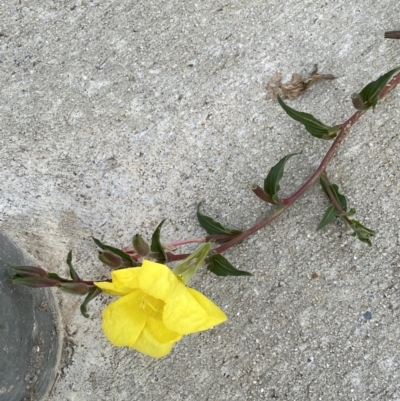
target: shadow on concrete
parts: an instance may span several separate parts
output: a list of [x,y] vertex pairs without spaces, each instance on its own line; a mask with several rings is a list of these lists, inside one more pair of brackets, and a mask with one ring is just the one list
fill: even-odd
[[37,401],[44,397],[54,383],[60,345],[59,334],[56,325],[58,311],[50,290],[37,290],[13,284],[8,278],[10,270],[7,266],[8,262],[14,265],[29,265],[22,252],[6,237],[0,233],[0,401]]

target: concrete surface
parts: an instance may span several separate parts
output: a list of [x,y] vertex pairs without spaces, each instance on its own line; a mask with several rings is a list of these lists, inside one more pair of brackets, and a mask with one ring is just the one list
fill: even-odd
[[0,346],[1,352],[0,375],[0,401],[31,401],[40,399],[47,394],[54,382],[58,368],[61,350],[61,330],[56,327],[59,320],[57,308],[51,291],[34,291],[24,286],[16,286],[9,280],[10,270],[7,264],[11,260],[17,265],[32,265],[23,254],[7,237],[0,233]]
[[[174,240],[203,234],[195,219],[195,205],[204,199],[204,212],[234,227],[248,227],[270,210],[250,192],[249,182],[261,183],[268,171],[283,155],[303,149],[303,154],[290,160],[282,186],[286,195],[299,186],[317,166],[329,144],[309,137],[303,128],[290,120],[264,90],[269,80],[280,71],[287,80],[295,72],[306,74],[317,62],[321,72],[334,74],[338,79],[315,84],[300,99],[289,101],[292,107],[313,113],[327,124],[341,123],[353,112],[349,96],[380,75],[400,64],[400,41],[382,39],[385,30],[400,29],[400,2],[393,0],[317,1],[154,1],[16,0],[2,3],[0,10],[0,113],[0,229],[48,268],[66,275],[65,255],[73,248],[76,268],[85,278],[106,278],[108,270],[96,261],[96,251],[90,237],[94,235],[115,246],[128,245],[135,232],[149,236],[162,218],[170,218],[163,231],[163,240]],[[329,168],[330,176],[348,197],[360,220],[378,232],[371,249],[353,239],[339,221],[320,233],[314,231],[328,203],[318,187],[313,187],[297,204],[275,223],[225,255],[235,266],[253,272],[253,278],[218,278],[202,272],[191,284],[222,306],[230,321],[210,331],[184,338],[169,357],[155,361],[127,349],[113,348],[102,335],[99,314],[110,298],[101,297],[90,305],[90,320],[79,316],[80,299],[56,293],[65,326],[65,355],[48,401],[101,400],[400,400],[399,248],[400,140],[400,87],[355,126]]]

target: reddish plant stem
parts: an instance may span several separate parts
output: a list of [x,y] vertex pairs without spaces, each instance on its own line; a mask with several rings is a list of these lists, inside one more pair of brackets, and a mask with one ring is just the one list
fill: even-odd
[[[240,234],[233,239],[213,250],[214,253],[220,254],[241,242],[249,236],[255,233],[267,225],[302,196],[314,183],[325,170],[333,156],[355,122],[364,114],[366,110],[355,112],[347,121],[342,124],[342,127],[338,135],[326,154],[319,166],[306,182],[295,192],[291,196],[281,199],[282,206],[271,215],[254,226]],[[380,100],[389,93],[400,81],[400,73],[397,73],[380,93],[379,98]]]
[[236,237],[238,235],[236,234],[228,234],[224,235],[210,235],[205,237],[205,242],[217,242],[221,243],[226,242]]
[[339,146],[344,139],[348,133],[353,124],[358,120],[365,111],[357,111],[344,123],[342,125],[340,132],[326,154],[319,166],[310,177],[297,191],[287,198],[282,198],[281,201],[285,206],[289,206],[292,204],[306,192],[314,183],[325,170],[333,156],[337,150]]
[[[70,279],[58,278],[59,279],[54,279],[61,283],[78,283]],[[79,283],[83,283],[87,285],[94,286],[94,281],[89,280],[85,280],[79,279]],[[97,281],[110,281],[108,282],[112,281],[108,279],[109,280],[94,280]]]
[[188,244],[197,243],[203,243],[207,242],[206,239],[206,237],[202,237],[198,238],[192,238],[184,240],[181,240],[170,242],[167,243],[168,246],[175,247]]
[[213,253],[219,254],[224,252],[231,247],[241,242],[246,238],[251,235],[255,233],[278,217],[288,206],[283,206],[274,211],[275,212],[268,216],[268,217],[249,229],[243,232],[228,242],[214,249],[213,248]]
[[167,260],[169,262],[173,262],[183,260],[190,256],[192,254],[174,254],[170,252],[166,252]]

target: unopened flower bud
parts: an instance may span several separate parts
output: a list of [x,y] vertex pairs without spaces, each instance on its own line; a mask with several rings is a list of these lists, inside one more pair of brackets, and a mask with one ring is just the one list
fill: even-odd
[[122,260],[119,256],[112,253],[108,251],[99,251],[99,253],[98,257],[101,262],[112,268],[118,268],[122,266]]
[[361,96],[357,93],[353,93],[351,96],[351,98],[353,105],[356,109],[361,111],[364,110],[368,109],[368,107],[364,102]]
[[27,286],[32,288],[53,287],[58,286],[59,282],[58,280],[52,279],[47,277],[39,276],[30,276],[28,275],[26,276],[15,275],[11,278],[15,284],[19,284]]
[[70,294],[79,295],[85,295],[87,294],[89,290],[89,286],[87,284],[83,283],[73,283],[69,282],[67,283],[59,283],[59,287],[61,290]]
[[48,273],[43,269],[39,267],[33,266],[9,266],[14,270],[15,274],[25,277],[26,276],[37,276],[48,277]]
[[138,255],[144,257],[148,255],[150,251],[150,247],[148,243],[138,234],[136,234],[133,238],[132,243],[134,248]]

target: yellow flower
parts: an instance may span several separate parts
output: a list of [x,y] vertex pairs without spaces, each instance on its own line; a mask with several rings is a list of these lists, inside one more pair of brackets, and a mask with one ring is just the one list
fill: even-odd
[[171,351],[173,344],[181,339],[183,335],[203,331],[223,322],[227,319],[225,314],[214,303],[199,292],[184,285],[180,279],[165,265],[145,260],[141,267],[116,270],[112,272],[112,282],[98,282],[94,284],[108,294],[119,296],[121,297],[104,308],[102,326],[105,334],[109,341],[117,346],[126,346],[131,347],[144,354],[154,357],[163,357]]

